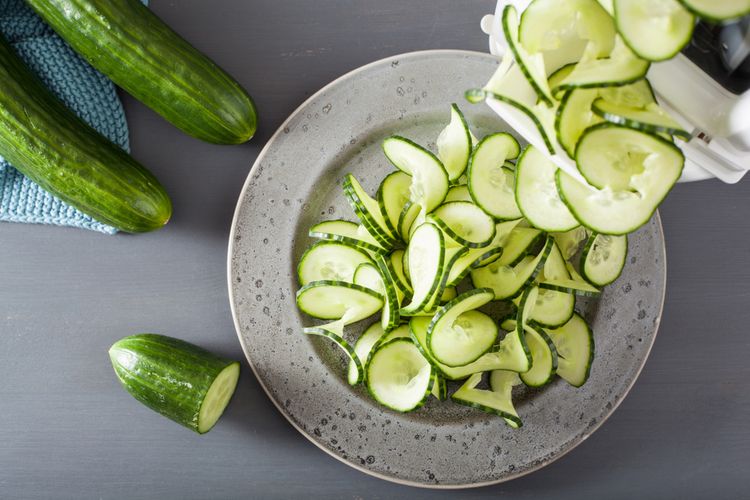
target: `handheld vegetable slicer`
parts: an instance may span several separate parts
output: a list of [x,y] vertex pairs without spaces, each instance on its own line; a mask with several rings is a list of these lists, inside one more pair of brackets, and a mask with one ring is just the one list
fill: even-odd
[[[692,40],[684,50],[671,60],[652,64],[647,75],[660,105],[691,134],[691,140],[678,142],[685,155],[685,164],[680,183],[716,177],[726,183],[737,183],[750,168],[750,15],[733,23],[722,25],[712,25],[700,22],[696,25]],[[493,55],[502,56],[507,48],[500,21],[503,8],[512,3],[520,12],[529,4],[528,0],[499,0],[494,15],[486,15],[481,22],[482,29],[489,37],[489,49]],[[488,105],[531,144],[538,145],[539,133],[523,119],[490,100]],[[579,176],[574,162],[564,153],[549,156],[558,166],[575,177]]]

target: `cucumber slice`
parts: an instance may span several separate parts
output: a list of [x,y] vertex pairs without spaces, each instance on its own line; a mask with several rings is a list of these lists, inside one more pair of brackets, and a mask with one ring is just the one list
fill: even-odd
[[434,380],[431,364],[422,356],[412,340],[407,338],[396,338],[380,346],[371,356],[367,366],[366,384],[369,392],[376,401],[393,410],[401,412],[411,411],[423,405],[427,398],[431,393]]
[[559,356],[557,374],[572,386],[581,387],[588,379],[594,355],[594,340],[592,331],[586,321],[579,314],[574,314],[570,321],[560,328],[546,331],[552,341]]
[[357,268],[364,263],[372,263],[371,259],[367,253],[343,242],[335,241],[322,241],[313,245],[303,254],[298,265],[297,270],[299,283],[303,286],[313,281],[328,280],[352,282]]
[[542,103],[538,103],[538,96],[527,80],[520,68],[513,62],[511,53],[506,53],[505,57],[492,77],[483,89],[473,89],[466,92],[465,96],[469,101],[475,103],[488,98],[488,104],[503,116],[515,130],[523,131],[522,135],[533,144],[547,149],[552,155],[556,151],[553,144],[554,130],[554,110]]
[[544,233],[540,229],[519,226],[512,229],[503,247],[503,253],[496,262],[498,265],[507,266],[515,266],[525,257],[531,254],[533,250],[544,237]]
[[[535,305],[529,320],[546,327],[558,327],[566,323],[573,316],[575,304],[575,294],[551,290],[542,288],[537,295]],[[556,243],[552,248],[549,256],[546,261],[540,279],[541,283],[548,280],[567,280],[571,278],[562,254]]]
[[602,118],[593,112],[591,108],[593,102],[600,97],[599,89],[582,89],[571,89],[564,94],[557,110],[555,124],[558,142],[571,158],[575,158],[575,147],[584,130],[593,125],[601,122]]
[[502,15],[502,26],[506,41],[515,59],[516,63],[539,98],[543,103],[549,106],[553,105],[553,99],[547,81],[547,73],[545,69],[544,58],[541,53],[530,53],[523,47],[519,41],[519,24],[520,22],[516,8],[512,4],[508,4],[504,8]]
[[[342,337],[342,331],[333,331],[337,328],[331,329],[326,327],[330,325],[303,328],[303,333],[307,335],[321,336],[330,340],[342,350],[349,358],[349,364],[347,370],[347,378],[353,386],[364,380],[364,366],[362,361],[356,354],[354,347]],[[353,374],[348,370],[354,370]],[[350,380],[354,380],[353,384]]]
[[199,347],[184,341],[156,334],[140,334],[123,338],[110,347],[109,356],[115,372],[122,385],[134,398],[153,410],[190,429],[201,434],[209,431],[219,419],[234,393],[240,372],[239,363],[215,355]]
[[644,78],[633,83],[625,85],[613,87],[605,87],[598,89],[600,95],[605,101],[624,106],[639,108],[645,107],[652,103],[656,103],[656,98],[652,88],[648,80]]
[[600,98],[593,101],[591,108],[595,114],[609,122],[655,134],[662,133],[674,135],[686,140],[691,139],[691,134],[683,128],[657,104],[652,103],[643,108],[638,108],[620,105]]
[[451,240],[457,244],[469,248],[484,248],[492,242],[495,236],[495,222],[482,209],[470,202],[451,202],[442,205],[433,211],[429,217],[445,234]]
[[468,172],[468,186],[472,200],[485,212],[495,218],[505,220],[517,219],[522,217],[514,196],[515,184],[515,172],[505,166],[505,161],[510,158],[516,158],[520,150],[518,142],[510,135],[506,133],[496,133],[483,138],[476,147],[471,157]]
[[457,291],[455,286],[451,286],[449,287],[445,287],[441,296],[439,303],[443,305],[457,297]]
[[520,294],[534,280],[541,270],[552,248],[553,240],[549,237],[542,251],[536,257],[526,256],[520,263],[513,267],[500,264],[500,259],[492,264],[471,271],[471,279],[475,288],[492,288],[496,300],[512,299]]
[[400,321],[400,308],[401,302],[398,290],[393,276],[390,271],[387,258],[383,256],[376,257],[376,266],[384,291],[383,295],[385,299],[381,317],[381,324],[385,332],[388,332],[397,327]]
[[395,167],[412,177],[412,183],[410,189],[410,200],[424,209],[425,214],[431,212],[443,202],[449,187],[448,175],[443,165],[437,157],[426,149],[407,139],[399,136],[393,136],[384,140],[382,146],[386,156]]
[[381,183],[376,195],[377,201],[385,223],[389,231],[393,235],[399,235],[398,226],[401,213],[405,205],[410,199],[410,189],[412,181],[411,176],[399,171],[388,174]]
[[380,246],[377,242],[366,230],[363,226],[349,221],[341,220],[332,220],[319,223],[311,227],[308,236],[326,240],[337,241],[352,247],[358,248],[374,254],[386,253],[388,251]]
[[625,234],[636,230],[648,221],[671,188],[680,177],[685,158],[677,146],[657,136],[624,127],[604,123],[593,127],[584,134],[579,142],[576,156],[579,169],[589,182],[599,189],[592,189],[561,171],[557,173],[558,191],[569,209],[582,224],[593,231],[606,234]]
[[467,122],[457,105],[454,102],[451,106],[451,116],[449,124],[442,130],[437,139],[436,144],[438,152],[438,157],[442,163],[448,175],[449,181],[454,182],[458,180],[466,169],[472,149],[472,136]]
[[473,362],[461,367],[450,367],[442,364],[433,358],[427,345],[427,331],[431,321],[431,317],[413,317],[410,322],[410,331],[412,339],[416,342],[418,347],[425,358],[448,380],[461,380],[472,374],[497,369],[502,369],[517,372],[525,372],[530,368],[531,358],[524,338],[515,331],[507,334],[495,349],[486,353]]
[[687,10],[676,0],[614,0],[613,4],[616,27],[626,44],[641,58],[652,61],[660,61],[672,58],[688,44],[692,36],[695,20],[692,14]]
[[750,0],[723,0],[719,1],[713,0],[679,0],[685,7],[696,15],[708,20],[716,22],[724,21],[738,18],[750,14]]
[[581,270],[586,280],[595,285],[601,287],[608,285],[615,281],[621,274],[625,264],[628,246],[627,235],[614,236],[597,234],[590,237],[583,251],[581,258]]
[[490,390],[475,389],[483,377],[481,373],[473,374],[451,397],[454,402],[481,410],[502,417],[508,425],[514,428],[522,427],[522,423],[512,403],[512,388],[518,378],[517,374],[498,370],[492,372],[502,374],[495,377],[495,383]]
[[359,265],[355,271],[352,282],[355,284],[368,288],[385,297],[385,286],[381,275],[376,265],[370,262],[364,262]]
[[336,320],[345,319],[345,324],[350,324],[375,314],[383,307],[384,301],[381,295],[368,288],[350,283],[339,281],[324,281],[311,282],[302,287],[296,294],[296,301],[299,309],[310,316],[321,319],[331,319]]
[[560,89],[586,88],[597,87],[618,86],[632,83],[644,78],[650,66],[649,62],[642,59],[635,55],[620,38],[616,37],[615,46],[609,58],[598,59],[592,56],[590,52],[595,49],[587,48],[587,52],[567,77],[560,82],[552,91],[555,92]]
[[344,193],[350,204],[363,225],[367,230],[383,248],[390,248],[395,241],[395,237],[389,230],[386,223],[377,201],[371,197],[366,193],[361,185],[352,174],[347,174],[344,181]]
[[372,349],[378,341],[385,336],[385,332],[378,321],[366,329],[358,338],[353,347],[354,353],[359,365],[358,365],[353,356],[348,365],[347,379],[350,385],[355,385],[362,381],[364,371],[361,369],[364,364],[365,360],[367,360]]
[[600,295],[602,291],[582,279],[569,264],[568,269],[572,276],[568,279],[560,278],[561,279],[540,281],[538,286],[543,289],[578,295],[582,296],[595,297]]
[[390,255],[388,265],[396,287],[401,291],[404,296],[410,296],[413,291],[411,285],[404,272],[404,255],[405,251],[402,249],[396,249]]
[[446,250],[443,234],[435,225],[427,223],[418,227],[410,240],[408,248],[408,273],[414,290],[410,304],[402,308],[401,314],[408,315],[424,310],[429,307],[429,303],[440,286],[445,264]]
[[516,174],[516,200],[521,211],[526,219],[534,226],[544,231],[567,231],[579,225],[576,219],[561,199],[556,187],[555,176],[558,167],[542,153],[532,146],[527,146],[518,160]]
[[564,325],[572,316],[575,311],[575,294],[568,292],[562,292],[540,288],[534,309],[529,320],[544,327],[555,328]]
[[467,185],[457,185],[451,187],[448,192],[444,201],[446,203],[457,201],[464,201],[473,202],[469,189]]
[[558,100],[561,100],[567,90],[563,89],[559,89],[559,85],[572,71],[575,67],[576,63],[569,63],[561,67],[550,75],[548,79],[548,85],[552,91],[553,96]]
[[[591,109],[594,101],[601,100],[612,105],[630,108],[645,108],[651,106],[656,106],[653,91],[645,78],[634,83],[615,87],[608,87],[592,89],[580,88],[567,91],[562,98],[556,114],[555,127],[559,143],[571,158],[575,158],[575,149],[578,141],[584,130],[602,121],[602,116]],[[670,122],[670,125],[680,128],[676,123]]]
[[532,365],[530,370],[524,373],[520,374],[520,378],[527,386],[534,387],[540,387],[545,385],[552,381],[557,371],[558,359],[557,352],[551,338],[542,330],[538,330],[527,325],[525,328],[525,338],[531,354],[532,360]]
[[569,231],[558,233],[553,233],[552,236],[561,253],[564,260],[570,260],[580,249],[582,243],[588,239],[588,231],[584,226],[579,226]]
[[433,358],[442,364],[453,367],[466,365],[476,360],[488,350],[495,342],[498,332],[496,324],[489,316],[474,310],[492,301],[494,296],[490,289],[473,289],[459,296],[440,308],[433,318],[427,333],[427,344]]
[[411,230],[414,223],[421,212],[421,208],[419,205],[415,204],[410,201],[404,207],[399,216],[398,233],[401,238],[404,242],[408,242],[411,234]]
[[472,268],[479,267],[492,263],[503,254],[503,246],[520,220],[497,223],[495,229],[495,237],[490,245],[484,248],[478,248],[470,249],[451,264],[447,281],[447,285],[455,285],[463,279]]
[[448,390],[447,385],[445,378],[436,371],[435,370],[433,374],[434,380],[433,385],[432,394],[437,400],[443,401],[447,399],[447,394]]
[[535,0],[528,5],[521,17],[519,38],[522,45],[531,53],[541,52],[544,56],[545,68],[551,73],[570,63],[576,63],[582,58],[588,44],[595,47],[594,53],[595,57],[606,57],[613,49],[616,32],[613,20],[603,8],[593,0]]

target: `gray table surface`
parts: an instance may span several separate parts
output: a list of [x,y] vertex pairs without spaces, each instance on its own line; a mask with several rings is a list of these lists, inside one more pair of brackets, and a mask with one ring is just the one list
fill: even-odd
[[112,342],[131,333],[151,331],[183,337],[228,356],[244,360],[231,320],[225,281],[226,243],[235,202],[254,157],[282,120],[317,89],[348,70],[389,55],[428,48],[486,49],[486,39],[477,27],[481,16],[494,8],[492,1],[405,1],[152,0],[152,8],[184,36],[234,74],[255,96],[262,121],[257,137],[243,147],[210,146],[185,136],[128,96],[123,97],[131,128],[134,155],[156,173],[173,197],[175,216],[166,228],[154,234],[108,236],[76,229],[10,224],[0,224],[0,498],[366,498],[491,497],[514,498],[738,498],[746,495],[750,457],[750,392],[746,387],[750,376],[750,266],[750,179],[732,187],[713,181],[677,186],[661,209],[668,249],[668,286],[663,321],[651,357],[630,395],[605,425],[565,458],[531,475],[505,484],[457,493],[420,490],[387,483],[351,469],[318,450],[289,425],[264,394],[246,364],[235,398],[215,430],[200,437],[143,408],[120,389],[105,353]]

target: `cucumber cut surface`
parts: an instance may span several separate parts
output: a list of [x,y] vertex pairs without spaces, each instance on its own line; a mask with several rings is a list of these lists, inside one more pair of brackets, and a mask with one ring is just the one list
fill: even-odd
[[491,390],[484,390],[475,388],[483,378],[481,373],[474,374],[451,396],[452,400],[460,404],[472,407],[502,417],[511,427],[518,428],[523,424],[512,403],[512,388],[518,377],[515,373],[507,372],[508,376],[504,374],[500,377],[496,376],[495,383]]
[[719,1],[713,0],[679,0],[688,10],[701,17],[715,22],[735,19],[750,13],[750,0],[723,0]]
[[516,63],[539,98],[545,104],[551,106],[554,98],[552,96],[548,85],[544,59],[542,53],[529,53],[521,44],[519,40],[519,24],[520,22],[517,10],[512,4],[508,4],[504,8],[501,21],[507,44],[514,56]]
[[594,341],[592,331],[584,319],[579,314],[574,314],[570,321],[558,329],[547,330],[547,333],[552,341],[559,356],[557,374],[567,382],[576,387],[582,386],[588,379],[594,354]]
[[544,233],[540,230],[535,228],[523,227],[519,225],[513,228],[503,246],[503,253],[496,262],[500,265],[514,266],[519,263],[522,259],[531,253],[533,249],[544,237]]
[[692,14],[687,10],[676,0],[613,0],[614,15],[617,29],[625,42],[638,56],[651,61],[660,61],[672,58],[684,47],[688,44],[692,36],[695,20]]
[[603,235],[597,234],[590,237],[582,253],[580,269],[587,281],[599,287],[603,287],[615,281],[620,275],[624,267],[627,255],[628,244],[627,235],[617,236]]
[[518,161],[516,169],[516,200],[521,211],[526,219],[534,226],[544,231],[567,231],[579,225],[579,223],[562,200],[557,189],[555,177],[557,166],[542,153],[532,146],[528,146],[521,155]]
[[514,267],[500,264],[499,260],[485,267],[472,270],[471,274],[472,282],[476,288],[492,288],[496,300],[512,299],[521,293],[525,287],[533,281],[541,270],[551,250],[553,241],[549,238],[544,247],[536,257],[527,256]]
[[432,153],[408,139],[398,136],[393,136],[384,140],[382,146],[386,156],[395,167],[412,177],[412,182],[410,188],[410,200],[421,207],[428,214],[443,202],[449,188],[449,180],[447,172],[438,158]]
[[442,205],[432,212],[430,218],[445,234],[449,238],[457,244],[469,248],[482,248],[488,246],[493,240],[495,236],[495,221],[476,205],[470,202],[450,202]]
[[561,253],[564,260],[569,260],[579,251],[582,243],[588,239],[588,231],[584,226],[579,226],[569,231],[558,233],[553,233],[552,235]]
[[388,252],[387,250],[380,246],[377,242],[367,231],[364,227],[353,222],[342,220],[332,220],[318,223],[310,228],[309,232],[309,236],[316,238],[327,240],[338,241],[347,245],[374,253],[375,254]]
[[412,299],[410,304],[402,308],[402,313],[407,315],[424,309],[437,290],[441,283],[445,262],[445,241],[442,233],[434,224],[422,224],[415,232],[408,245],[408,272],[413,289]]
[[421,352],[444,377],[450,380],[461,380],[475,373],[498,369],[502,369],[517,372],[523,372],[529,369],[531,361],[530,355],[524,339],[515,331],[508,333],[499,344],[497,348],[486,353],[473,362],[461,367],[450,367],[435,360],[430,353],[427,343],[427,333],[431,317],[413,317],[410,322],[410,331],[412,339],[416,342]]
[[604,123],[592,127],[581,137],[576,152],[577,164],[582,174],[596,189],[584,185],[560,170],[557,174],[558,190],[569,209],[582,224],[593,231],[606,234],[624,234],[636,230],[649,220],[662,200],[680,177],[684,163],[683,153],[674,144],[654,135],[624,127]]
[[592,57],[585,57],[575,67],[568,76],[559,83],[556,89],[566,89],[617,86],[632,83],[641,79],[645,76],[650,66],[650,63],[634,54],[617,36],[615,46],[610,57],[599,59]]
[[479,142],[471,157],[468,172],[468,186],[472,200],[488,214],[494,218],[508,220],[517,219],[522,216],[515,199],[515,172],[504,164],[507,159],[513,159],[518,156],[520,149],[518,142],[510,135],[506,133],[498,133],[486,137]]
[[358,338],[353,347],[359,366],[354,359],[350,359],[347,375],[347,379],[350,385],[355,385],[362,381],[364,373],[362,369],[373,347],[386,333],[378,321],[366,329]]
[[677,136],[688,141],[692,135],[683,128],[661,108],[656,103],[651,103],[642,108],[637,108],[618,104],[602,99],[596,99],[591,106],[592,111],[600,117],[612,123],[656,134],[660,133]]
[[411,411],[422,405],[431,393],[434,380],[431,365],[421,354],[411,339],[403,338],[397,338],[379,346],[377,350],[373,352],[368,363],[366,379],[368,390],[375,400],[387,407],[396,411],[405,412]]
[[441,161],[448,175],[449,181],[453,182],[457,181],[466,170],[473,146],[472,141],[472,136],[467,122],[457,105],[455,103],[451,105],[451,115],[449,124],[443,129],[436,140],[436,144],[438,152],[438,157]]
[[548,73],[552,73],[569,64],[578,62],[582,57],[587,46],[592,45],[595,57],[606,57],[613,50],[616,31],[613,20],[603,8],[594,0],[533,0],[521,15],[519,38],[522,45],[531,53],[541,52],[544,56],[545,66]]
[[385,297],[385,285],[379,270],[376,265],[370,262],[365,262],[360,264],[355,271],[352,282],[355,284],[368,288]]
[[575,147],[582,133],[589,127],[602,121],[601,117],[594,113],[591,108],[592,104],[600,95],[599,89],[591,89],[581,88],[567,91],[564,95],[557,110],[555,125],[558,142],[572,159],[575,155]]
[[302,256],[297,268],[299,284],[303,286],[314,281],[327,280],[352,282],[357,268],[364,263],[373,263],[368,254],[363,251],[342,242],[332,241],[321,241],[310,247]]
[[397,235],[399,219],[402,211],[405,205],[410,199],[410,189],[412,182],[411,176],[401,171],[397,171],[391,173],[383,179],[376,195],[377,201],[387,227],[392,235]]
[[494,297],[493,291],[486,289],[473,289],[459,296],[438,309],[429,326],[427,336],[427,343],[432,357],[441,363],[448,366],[462,366],[474,361],[487,351],[495,342],[498,332],[495,322],[487,315],[474,310],[492,301]]
[[558,358],[554,344],[548,335],[542,330],[538,330],[527,325],[525,328],[526,341],[532,358],[532,364],[530,370],[519,375],[521,379],[526,385],[532,387],[540,387],[545,385],[552,381],[557,370]]
[[301,311],[315,318],[337,320],[345,318],[349,324],[373,315],[383,307],[383,297],[371,289],[350,283],[338,281],[316,281],[307,284],[298,291],[296,297],[297,305]]
[[367,194],[361,185],[352,174],[347,174],[344,181],[344,192],[353,210],[367,230],[381,246],[388,248],[393,244],[395,237],[389,230],[379,206],[378,202]]
[[446,203],[456,201],[462,201],[473,202],[468,186],[463,184],[461,185],[456,185],[451,187],[448,192],[444,201]]

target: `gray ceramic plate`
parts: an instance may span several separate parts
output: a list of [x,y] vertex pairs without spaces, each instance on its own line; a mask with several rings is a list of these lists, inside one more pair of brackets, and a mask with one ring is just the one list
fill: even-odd
[[596,356],[588,384],[577,390],[559,380],[540,391],[522,391],[514,398],[524,426],[512,431],[500,418],[451,403],[432,400],[416,412],[401,415],[381,408],[368,397],[362,387],[351,387],[345,382],[345,361],[337,348],[322,338],[304,336],[300,329],[313,321],[299,314],[295,306],[295,269],[299,256],[311,242],[306,230],[317,221],[336,218],[355,219],[341,191],[342,176],[352,171],[372,193],[390,168],[379,146],[382,139],[395,132],[432,147],[437,134],[449,118],[449,103],[458,102],[478,137],[507,128],[485,105],[468,105],[462,98],[464,90],[484,84],[497,65],[495,58],[479,53],[459,51],[427,51],[392,57],[362,67],[329,84],[297,109],[265,146],[253,167],[238,202],[229,244],[228,280],[232,310],[240,341],[257,378],[282,414],[305,436],[329,454],[362,471],[391,481],[426,487],[468,487],[500,482],[531,472],[562,456],[590,435],[615,409],[637,378],[656,336],[665,291],[665,253],[659,215],[630,238],[630,252],[624,274],[596,300],[578,304],[595,331]]

